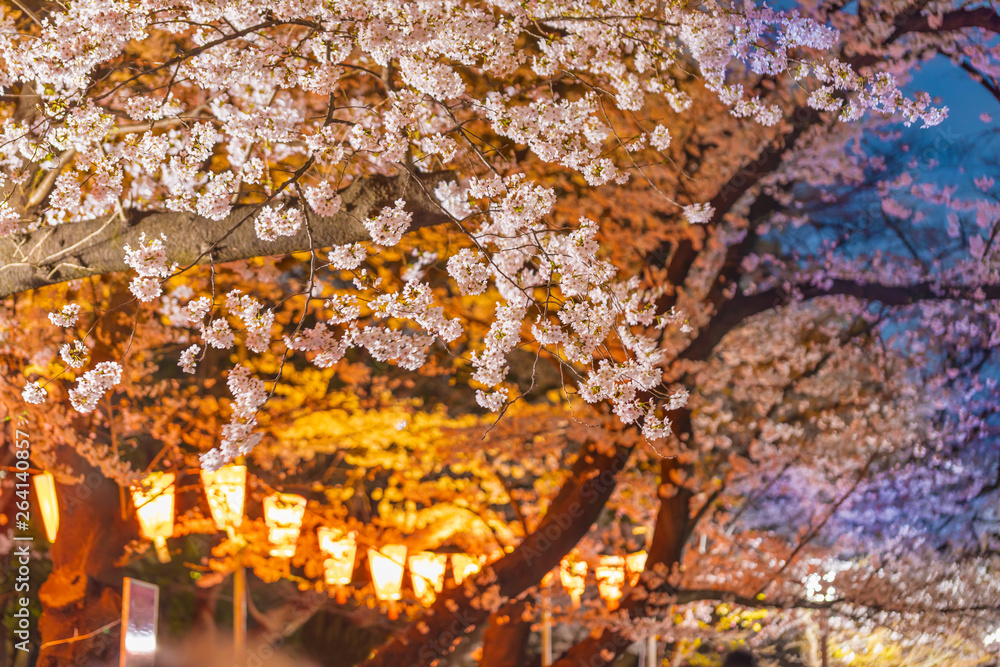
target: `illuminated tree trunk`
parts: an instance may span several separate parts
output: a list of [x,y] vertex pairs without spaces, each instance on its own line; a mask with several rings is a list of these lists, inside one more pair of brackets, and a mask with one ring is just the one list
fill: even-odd
[[[660,505],[646,566],[647,571],[658,564],[670,569],[680,562],[684,547],[690,532],[690,502],[693,495],[690,490],[670,483],[671,471],[683,468],[675,459],[665,458],[661,464]],[[634,641],[617,630],[605,628],[598,637],[590,637],[572,647],[568,652],[556,661],[554,667],[598,667],[612,664]],[[689,434],[691,429],[690,412],[684,408],[673,415],[675,433],[679,436]],[[643,616],[645,611],[643,602],[632,595],[626,595],[620,608],[626,610],[632,618]]]
[[[115,566],[115,559],[121,556],[127,543],[135,536],[134,527],[121,518],[118,486],[90,467],[68,448],[62,447],[59,455],[66,463],[72,458],[72,469],[85,477],[83,483],[72,486],[57,485],[61,517],[59,535],[49,551],[54,568],[37,592],[43,609],[39,627],[43,644],[89,633],[121,617],[121,577]],[[87,664],[115,656],[118,650],[119,629],[114,628],[91,638],[53,645],[42,649],[37,665],[43,667],[72,664]]]
[[463,639],[509,599],[518,596],[539,583],[543,574],[555,567],[589,529],[600,513],[616,485],[616,475],[624,466],[631,452],[631,446],[612,446],[590,443],[582,449],[572,472],[539,525],[516,549],[477,575],[474,590],[459,585],[437,599],[434,605],[396,636],[371,659],[365,663],[365,667],[388,667],[429,665],[450,653]]
[[526,600],[516,600],[505,605],[490,617],[489,624],[484,634],[482,658],[478,667],[518,667],[524,664],[524,654],[531,631],[531,623],[520,618],[528,606]]

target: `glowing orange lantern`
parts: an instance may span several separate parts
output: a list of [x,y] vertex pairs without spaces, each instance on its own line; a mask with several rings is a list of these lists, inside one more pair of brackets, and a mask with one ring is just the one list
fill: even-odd
[[600,557],[599,563],[595,570],[595,574],[598,584],[600,597],[604,600],[609,610],[616,610],[623,595],[623,589],[625,581],[625,560],[622,556],[606,555]]
[[409,557],[409,565],[414,592],[419,600],[426,605],[433,603],[437,593],[442,592],[447,562],[447,555],[430,552],[420,552]]
[[327,584],[336,587],[338,603],[342,604],[346,603],[346,586],[352,582],[356,551],[355,532],[346,533],[342,530],[325,527],[319,527],[318,534],[320,548],[330,557],[325,560],[325,579]]
[[460,585],[466,578],[479,572],[483,561],[483,557],[477,558],[468,554],[462,553],[453,553],[451,557],[453,571],[453,575],[456,585]]
[[644,569],[647,559],[647,552],[643,550],[626,555],[625,559],[629,580],[629,586],[634,586],[638,583],[640,576]]
[[562,559],[560,566],[560,579],[563,586],[567,592],[571,597],[574,609],[579,608],[582,595],[585,589],[585,583],[588,566],[586,561],[580,560],[570,556],[567,556]]
[[230,465],[214,471],[202,470],[201,475],[212,516],[218,530],[225,530],[229,533],[230,537],[234,537],[234,531],[242,522],[245,495],[246,477],[246,467],[242,465]]
[[300,495],[283,493],[274,493],[264,499],[264,508],[265,520],[269,529],[269,541],[273,546],[270,552],[271,556],[282,558],[290,558],[294,555],[307,500]]
[[36,495],[41,512],[46,533],[49,542],[54,544],[59,526],[59,511],[53,475],[47,471],[34,475],[33,479]]
[[131,490],[133,501],[143,537],[153,540],[159,562],[164,563],[171,561],[166,545],[166,539],[172,535],[174,512],[174,481],[176,476],[172,473],[154,472],[149,475],[138,485],[132,485]]
[[390,602],[389,611],[389,618],[396,619],[396,610],[394,602],[401,599],[401,587],[406,559],[407,546],[397,544],[388,544],[378,549],[368,548],[368,558],[377,599]]

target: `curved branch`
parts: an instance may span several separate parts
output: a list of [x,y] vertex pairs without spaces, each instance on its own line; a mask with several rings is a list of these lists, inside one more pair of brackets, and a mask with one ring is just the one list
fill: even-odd
[[929,282],[900,286],[894,286],[840,279],[835,279],[822,286],[807,284],[795,286],[791,289],[775,288],[749,295],[739,294],[719,308],[715,316],[679,357],[683,359],[704,359],[727,334],[751,316],[798,301],[831,296],[851,296],[862,300],[879,302],[888,307],[904,307],[923,301],[964,300],[1000,300],[1000,285],[991,285],[979,287],[938,285]]
[[[661,484],[658,492],[660,503],[645,569],[649,571],[662,568],[667,572],[680,562],[686,542],[690,536],[692,490],[674,485],[671,480],[671,471],[683,471],[685,466],[675,458],[664,458],[661,462]],[[604,628],[598,636],[591,636],[574,646],[556,662],[554,667],[602,666],[609,665],[633,642],[622,628]],[[640,594],[644,589],[641,585],[628,591],[619,608],[633,618],[640,618],[645,612],[647,596]],[[677,439],[691,434],[691,413],[686,407],[669,413]]]
[[165,234],[168,259],[183,266],[195,263],[214,264],[262,256],[280,255],[370,240],[362,221],[400,198],[407,200],[407,209],[414,214],[411,230],[446,223],[449,219],[438,204],[427,195],[446,174],[442,173],[416,177],[405,172],[397,177],[371,176],[357,180],[340,193],[343,203],[340,212],[331,217],[311,216],[312,244],[304,228],[294,235],[267,242],[257,238],[252,221],[256,214],[255,206],[235,208],[225,219],[214,220],[190,213],[146,213],[135,211],[109,220],[104,218],[43,228],[24,236],[0,238],[0,298],[47,285],[90,276],[130,270],[124,261],[124,244],[138,245],[140,233],[153,238]]
[[989,78],[977,69],[968,61],[964,61],[960,63],[960,67],[970,75],[974,81],[979,83],[1000,103],[1000,88],[995,79]]
[[421,616],[399,633],[372,658],[365,663],[365,667],[396,667],[400,665],[418,666],[436,664],[459,644],[461,639],[480,625],[507,600],[517,597],[538,583],[587,532],[602,510],[616,485],[616,475],[625,466],[633,446],[588,443],[581,451],[570,477],[564,485],[536,529],[512,552],[490,566],[474,578],[446,592]]
[[952,32],[970,28],[977,28],[1000,35],[1000,15],[990,7],[981,7],[973,9],[961,9],[945,13],[941,18],[939,22],[933,21],[931,16],[921,14],[907,13],[896,18],[894,31],[886,41],[886,45],[891,44],[905,34],[914,33],[929,33]]
[[[822,116],[818,110],[803,106],[794,109],[790,116],[791,129],[762,148],[754,159],[746,163],[723,184],[709,203],[715,211],[707,224],[708,228],[716,226],[744,195],[760,182],[762,178],[778,169],[787,153],[791,152],[804,132],[818,122]],[[685,280],[699,254],[688,239],[680,243],[671,255],[672,244],[666,240],[650,256],[663,258],[671,256],[668,272],[668,282],[675,287],[680,286]],[[657,304],[659,312],[669,311],[676,303],[676,293],[662,297]],[[772,198],[761,196],[769,203]]]

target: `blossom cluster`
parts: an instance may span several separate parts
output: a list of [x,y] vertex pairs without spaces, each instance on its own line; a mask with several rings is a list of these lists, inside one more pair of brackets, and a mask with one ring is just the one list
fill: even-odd
[[77,340],[70,344],[65,344],[60,347],[60,355],[66,365],[72,368],[79,368],[86,364],[89,358],[89,350],[82,341]]
[[328,259],[331,265],[334,269],[347,270],[353,270],[359,267],[367,258],[367,248],[363,245],[359,243],[335,246],[328,252]]
[[44,402],[47,395],[46,391],[39,382],[35,381],[27,384],[22,392],[22,397],[27,403],[34,404],[40,404]]
[[251,376],[251,370],[245,366],[238,366],[229,372],[227,385],[234,398],[232,415],[229,422],[222,427],[222,440],[219,447],[201,455],[202,466],[208,470],[216,470],[239,456],[248,454],[261,440],[262,434],[253,432],[257,424],[256,414],[261,405],[266,401],[267,395],[264,382]]
[[65,328],[71,327],[75,325],[77,320],[80,308],[78,304],[72,303],[63,305],[58,312],[50,313],[48,316],[53,325]]
[[269,206],[263,206],[256,217],[254,223],[257,236],[264,241],[275,241],[278,237],[289,236],[294,236],[300,228],[303,220],[301,210],[290,208],[276,208]]
[[364,220],[364,224],[374,242],[384,246],[393,246],[398,244],[403,234],[409,227],[412,221],[412,213],[404,210],[405,200],[396,200],[394,207],[384,207],[378,216]]
[[[387,6],[336,0],[326,3],[268,0],[239,4],[195,1],[168,9],[151,1],[81,0],[56,9],[29,34],[6,18],[0,25],[0,88],[27,84],[40,92],[36,122],[26,123],[13,114],[0,122],[0,165],[6,181],[23,184],[34,171],[49,190],[31,193],[44,204],[34,219],[0,203],[0,237],[35,226],[99,219],[136,210],[185,213],[199,225],[225,221],[241,201],[257,207],[251,223],[257,238],[267,242],[300,235],[308,211],[346,227],[359,221],[375,246],[395,247],[413,227],[413,214],[397,191],[374,204],[350,190],[366,178],[454,169],[454,177],[432,188],[442,210],[459,222],[465,237],[445,263],[459,295],[498,294],[495,319],[471,357],[480,405],[499,411],[505,403],[509,356],[521,345],[536,344],[575,368],[581,393],[610,401],[624,421],[643,421],[650,436],[667,431],[661,417],[675,399],[640,399],[659,387],[658,358],[644,329],[677,320],[655,313],[656,291],[642,290],[599,255],[596,223],[584,218],[575,228],[552,228],[557,192],[501,165],[475,136],[477,122],[548,163],[576,172],[592,187],[624,184],[640,163],[632,153],[670,149],[672,121],[656,117],[627,140],[618,135],[609,106],[636,119],[651,95],[663,99],[677,115],[688,111],[693,97],[669,73],[692,59],[705,84],[735,115],[773,126],[785,116],[785,109],[730,80],[740,69],[776,79],[787,75],[811,92],[807,104],[854,119],[869,111],[933,125],[944,115],[926,96],[906,97],[891,73],[860,74],[838,56],[839,32],[799,12],[744,5],[548,0],[536,3],[416,3],[406,0]],[[286,337],[290,349],[306,351],[321,365],[335,364],[351,347],[362,347],[373,357],[417,369],[434,342],[451,343],[464,329],[435,303],[425,276],[438,257],[427,252],[405,270],[400,290],[385,290],[363,267],[370,249],[350,238],[329,250],[329,269],[350,272],[367,308],[337,297],[325,299],[326,319]],[[246,331],[246,349],[260,354],[269,348],[274,314],[251,297],[234,292],[226,298],[231,317],[210,317],[216,305],[210,297],[168,300],[170,322],[198,327],[202,340],[181,353],[181,370],[193,373],[203,349],[235,346],[237,319]],[[142,236],[136,248],[125,246],[125,262],[137,272],[129,289],[143,303],[160,297],[168,269],[164,240]],[[155,49],[161,41],[175,45],[176,67],[157,67],[134,78],[94,75],[130,56],[135,44]],[[558,86],[505,85],[474,96],[470,80],[481,73],[500,81],[522,66],[544,80],[567,76],[587,87],[585,94],[569,96]],[[713,223],[716,213],[708,203],[677,208],[690,224]],[[68,306],[49,318],[58,326],[73,327],[78,311]],[[83,364],[83,350],[70,346],[62,355],[69,365]],[[78,394],[84,408],[100,383],[92,379]],[[248,219],[226,228],[227,237]]]
[[99,400],[114,386],[120,383],[121,379],[122,367],[118,362],[100,362],[94,369],[87,372],[77,381],[77,386],[69,391],[70,400],[73,406],[78,412],[85,413],[92,412],[96,407]]
[[138,273],[138,277],[134,278],[130,285],[130,290],[140,301],[147,302],[159,297],[162,293],[162,280],[171,274],[167,264],[167,258],[164,244],[166,237],[161,234],[161,238],[147,240],[144,232],[139,235],[138,247],[134,249],[128,244],[124,245],[125,255],[125,263]]
[[240,290],[233,290],[226,297],[226,307],[241,320],[246,330],[246,347],[253,352],[261,353],[266,350],[270,342],[270,331],[274,321],[274,313],[270,310],[263,310],[262,304],[249,295],[241,295]]

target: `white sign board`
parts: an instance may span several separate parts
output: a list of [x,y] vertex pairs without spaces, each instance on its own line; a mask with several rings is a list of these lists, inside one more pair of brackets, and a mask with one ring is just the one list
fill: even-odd
[[120,667],[153,667],[155,663],[159,586],[127,577],[123,581]]

